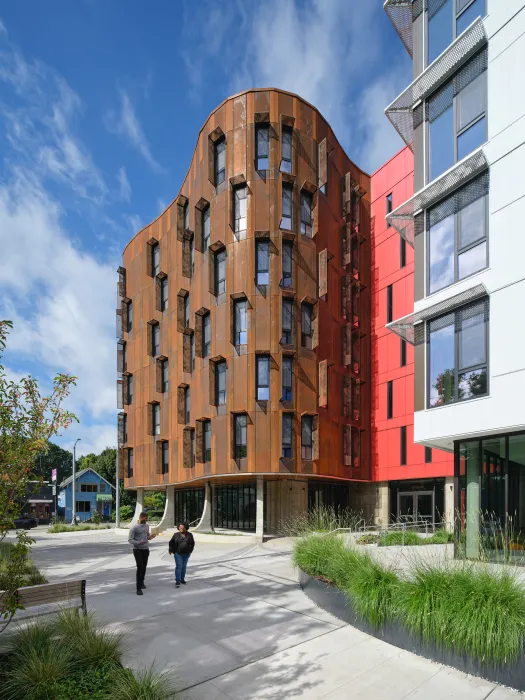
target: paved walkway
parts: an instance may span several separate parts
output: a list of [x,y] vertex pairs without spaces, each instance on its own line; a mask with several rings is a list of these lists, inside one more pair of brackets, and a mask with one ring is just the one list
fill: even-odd
[[173,560],[167,553],[167,536],[159,537],[152,546],[145,595],[135,596],[133,558],[125,541],[114,533],[51,536],[39,533],[33,556],[39,565],[47,567],[49,578],[83,575],[87,578],[88,605],[104,623],[129,633],[123,662],[135,666],[151,663],[176,672],[181,700],[275,699],[286,700],[295,698],[341,700],[366,698],[376,700],[418,699],[519,700],[521,694],[441,666],[361,633],[317,608],[298,587],[296,575],[290,563],[288,542],[276,540],[261,547],[235,544],[198,544],[188,570],[188,586],[174,589]]

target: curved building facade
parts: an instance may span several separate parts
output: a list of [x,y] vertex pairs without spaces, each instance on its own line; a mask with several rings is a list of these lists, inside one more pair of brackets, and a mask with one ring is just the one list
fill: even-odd
[[370,480],[370,178],[349,160],[322,114],[298,96],[274,89],[249,90],[224,101],[209,117],[200,132],[188,173],[175,200],[159,218],[139,232],[125,248],[119,273],[118,334],[119,460],[126,488],[137,489],[139,508],[143,489],[166,489],[168,497],[163,526],[170,526],[178,518],[201,521],[199,526],[274,532],[283,520],[317,503],[344,505],[352,503],[352,482]]

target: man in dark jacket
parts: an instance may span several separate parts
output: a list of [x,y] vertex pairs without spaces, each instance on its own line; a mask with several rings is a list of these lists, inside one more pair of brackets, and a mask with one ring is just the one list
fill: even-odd
[[176,588],[179,588],[181,584],[186,585],[185,577],[187,564],[190,556],[194,549],[195,545],[194,539],[192,534],[188,532],[188,523],[182,523],[178,525],[177,532],[174,534],[169,543],[169,553],[174,555],[175,559],[175,572]]
[[139,516],[138,523],[131,527],[130,530],[128,541],[132,546],[137,568],[136,577],[137,595],[143,595],[143,591],[146,587],[144,582],[149,555],[149,542],[156,536],[150,533],[150,529],[147,522],[148,518],[147,513],[143,512]]

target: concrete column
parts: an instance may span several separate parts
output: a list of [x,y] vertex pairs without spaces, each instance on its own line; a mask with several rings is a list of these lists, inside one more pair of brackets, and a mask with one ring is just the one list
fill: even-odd
[[201,532],[212,532],[212,488],[210,482],[206,482],[204,488],[204,506],[200,521],[193,530]]
[[445,478],[444,495],[444,512],[443,517],[446,523],[445,527],[450,532],[454,531],[455,516],[454,505],[454,477],[450,476]]
[[468,452],[466,458],[466,557],[474,559],[479,558],[480,534],[480,476],[481,464],[479,447],[477,442],[466,444],[465,448]]
[[257,477],[256,498],[256,531],[255,535],[258,542],[262,544],[264,535],[264,479],[261,475]]
[[164,531],[175,526],[174,519],[174,494],[175,486],[166,486],[166,501],[163,516],[159,524],[154,528],[152,528],[156,533]]
[[136,488],[136,506],[134,515],[132,520],[132,524],[137,524],[140,513],[144,510],[143,506],[144,488]]
[[388,482],[379,482],[376,487],[376,496],[375,519],[375,524],[387,528],[389,523],[389,486]]

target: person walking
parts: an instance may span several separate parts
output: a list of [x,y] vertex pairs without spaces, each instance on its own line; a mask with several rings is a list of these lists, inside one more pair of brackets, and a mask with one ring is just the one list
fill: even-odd
[[181,584],[186,585],[185,577],[188,560],[195,547],[195,542],[192,534],[188,532],[189,528],[188,523],[179,523],[176,534],[174,534],[169,543],[169,554],[173,554],[175,558],[175,572],[176,588],[179,588]]
[[136,575],[136,579],[137,595],[143,595],[143,589],[147,589],[144,583],[149,554],[149,541],[155,538],[156,534],[150,534],[150,528],[147,522],[148,518],[147,513],[143,512],[139,516],[138,523],[132,526],[130,530],[128,541],[132,546],[137,568]]

